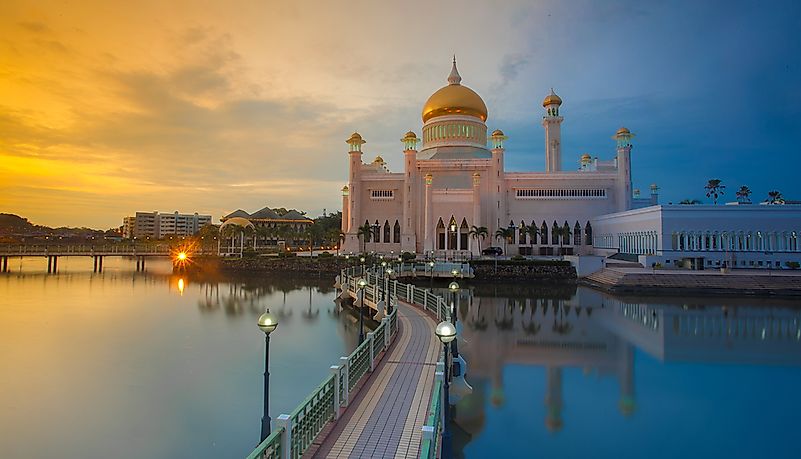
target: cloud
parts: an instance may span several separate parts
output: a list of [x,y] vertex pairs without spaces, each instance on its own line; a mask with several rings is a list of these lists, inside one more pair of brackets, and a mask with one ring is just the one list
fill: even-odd
[[23,21],[16,24],[23,29],[29,32],[37,34],[42,34],[51,33],[52,31],[47,25],[41,22],[31,21]]

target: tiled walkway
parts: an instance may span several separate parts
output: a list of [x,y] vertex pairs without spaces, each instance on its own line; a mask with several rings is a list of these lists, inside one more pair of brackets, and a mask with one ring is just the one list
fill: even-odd
[[394,344],[378,366],[312,457],[343,458],[395,458],[418,457],[421,439],[421,428],[424,424],[430,399],[440,342],[433,335],[435,324],[434,320],[417,308],[400,303],[398,307],[400,327]]

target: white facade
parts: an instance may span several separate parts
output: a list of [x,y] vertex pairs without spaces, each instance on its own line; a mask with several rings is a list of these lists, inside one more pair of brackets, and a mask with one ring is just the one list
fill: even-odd
[[[342,231],[346,234],[343,251],[360,252],[364,250],[433,253],[439,256],[475,254],[490,245],[506,247],[506,254],[591,253],[593,229],[590,220],[601,215],[629,210],[643,202],[633,202],[631,179],[631,132],[623,127],[613,136],[618,145],[611,159],[601,160],[584,154],[577,170],[562,170],[561,125],[564,119],[560,113],[561,99],[552,91],[543,102],[542,125],[545,131],[545,172],[507,172],[504,165],[504,134],[499,129],[492,133],[487,146],[487,109],[480,97],[467,87],[463,86],[454,61],[448,84],[430,97],[423,110],[422,147],[417,151],[418,137],[411,131],[403,138],[404,171],[391,173],[380,156],[369,164],[362,161],[364,139],[356,132],[347,141],[349,148],[349,183],[343,190],[343,216]],[[483,240],[469,236],[472,227],[485,227],[489,235]],[[358,232],[365,223],[375,229],[369,241]],[[514,229],[512,237],[495,239],[496,230]],[[540,232],[533,237],[519,230],[524,227],[536,227]],[[649,204],[657,201],[655,185]]]
[[591,222],[594,229],[593,242],[598,253],[621,253],[637,255],[650,255],[649,260],[671,266],[686,258],[702,259],[705,266],[725,266],[743,268],[776,268],[790,261],[801,262],[801,205],[730,205],[724,206],[702,205],[658,205],[650,207],[595,217]]
[[179,214],[177,211],[173,213],[160,213],[155,211],[153,212],[136,212],[135,217],[125,217],[123,220],[123,234],[125,238],[140,237],[150,237],[158,239],[170,236],[190,236],[195,234],[205,225],[211,223],[211,215],[187,214]]

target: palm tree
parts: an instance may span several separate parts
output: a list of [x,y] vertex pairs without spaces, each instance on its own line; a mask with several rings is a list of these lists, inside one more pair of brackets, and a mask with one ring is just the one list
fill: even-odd
[[713,200],[713,204],[716,205],[718,197],[724,194],[725,185],[722,185],[722,181],[718,179],[712,179],[708,181],[707,185],[705,185],[706,195],[709,199],[710,196]]
[[513,230],[510,228],[499,228],[495,233],[495,239],[499,239],[503,240],[504,244],[504,254],[506,254],[507,247],[507,243],[510,238],[513,237]]
[[740,188],[736,193],[736,197],[739,202],[744,203],[750,203],[750,196],[752,193],[749,187],[744,185],[740,187]]
[[562,249],[564,241],[567,240],[569,241],[572,235],[572,231],[568,223],[565,222],[564,226],[555,226],[554,229],[559,238],[560,250]]
[[472,226],[469,232],[469,234],[472,238],[477,240],[479,245],[478,250],[479,254],[481,254],[481,242],[484,238],[488,236],[488,228],[483,226],[479,227],[475,226]]
[[697,199],[685,199],[680,202],[679,203],[679,204],[684,205],[692,205],[701,204],[701,201]]
[[362,253],[366,252],[366,243],[371,240],[373,234],[373,230],[369,223],[365,223],[365,224],[359,227],[357,233],[357,238],[361,239],[363,246]]
[[773,190],[768,193],[768,198],[765,202],[769,203],[770,204],[782,204],[786,203],[780,191],[776,190]]
[[535,224],[527,226],[525,225],[523,226],[525,233],[529,236],[529,240],[531,248],[532,256],[533,254],[533,249],[534,241],[540,233],[540,228]]

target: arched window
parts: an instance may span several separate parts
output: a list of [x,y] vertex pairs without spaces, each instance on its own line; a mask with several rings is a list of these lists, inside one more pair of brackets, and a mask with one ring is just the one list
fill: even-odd
[[578,245],[577,246],[582,244],[581,227],[578,221],[576,221],[574,227],[574,232],[573,237],[574,241],[574,245]]
[[[516,239],[516,235],[514,231],[511,231],[510,233],[509,244],[515,244]],[[510,221],[509,226],[509,228],[513,228],[514,226],[514,222],[512,221]]]
[[394,224],[393,233],[393,242],[396,243],[400,243],[401,241],[401,228],[399,223],[397,219]]
[[372,228],[373,235],[374,239],[374,242],[379,243],[381,242],[381,228],[380,223],[376,220]]
[[383,235],[383,242],[385,243],[389,243],[390,241],[390,226],[388,221],[385,221]]
[[469,232],[469,227],[465,219],[463,217],[459,230],[459,246],[460,250],[468,250]]
[[522,245],[527,243],[527,228],[524,221],[521,221],[521,223],[519,229],[519,243]]
[[585,226],[585,245],[593,245],[592,228],[590,222],[588,221]]
[[537,231],[531,231],[529,234],[531,238],[531,244],[537,244],[537,234],[539,233],[539,229],[535,222],[533,220],[530,227],[532,230],[536,229]]
[[445,226],[443,220],[440,218],[437,225],[437,244],[438,250],[445,250]]
[[549,240],[548,235],[548,228],[547,224],[543,221],[540,232],[541,240],[541,244],[546,245],[547,245]]
[[554,220],[551,230],[551,241],[553,245],[558,245],[560,240],[559,229],[560,229],[558,223]]

